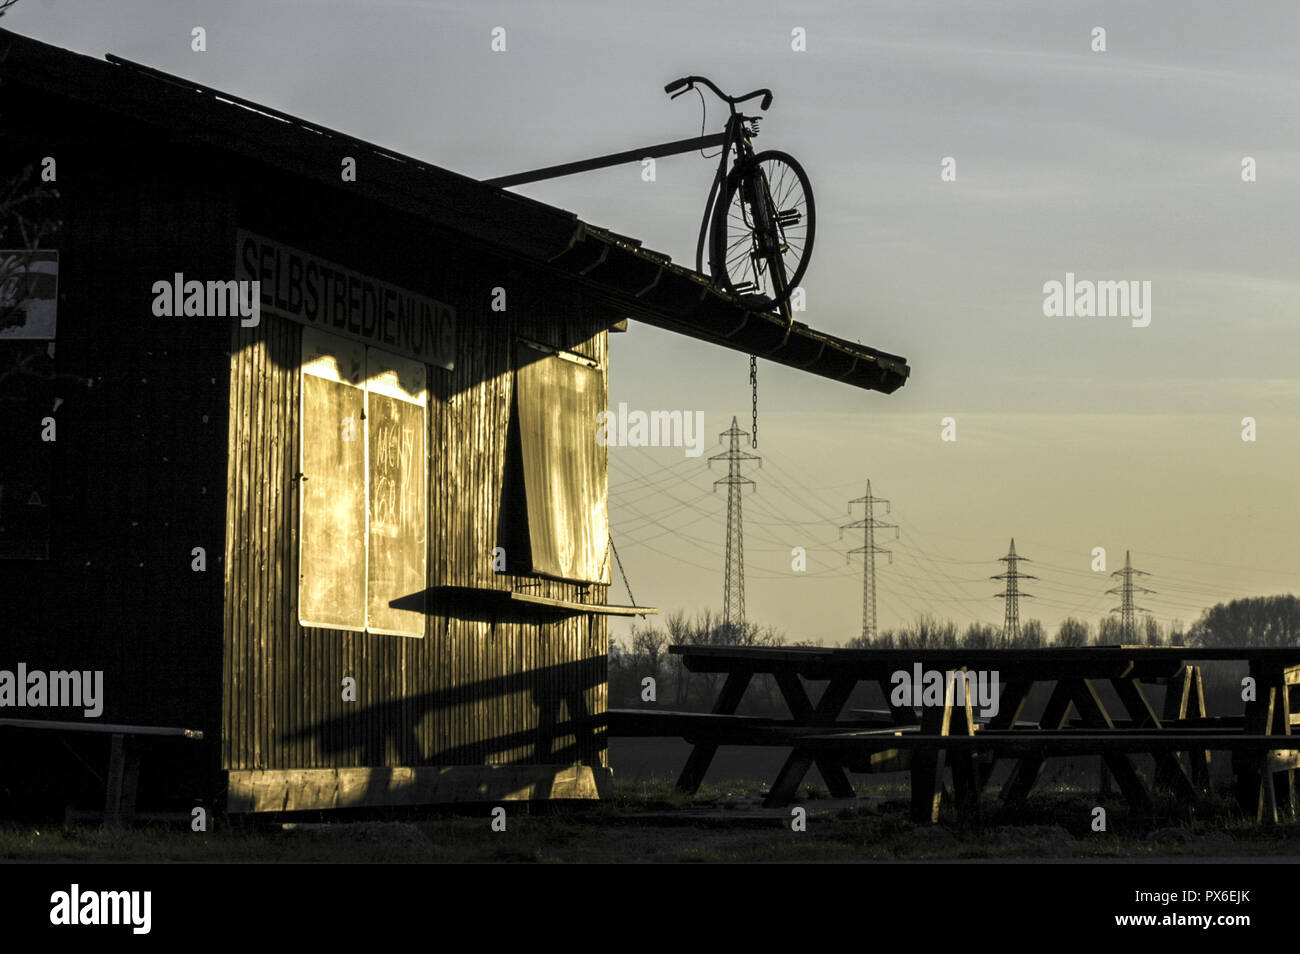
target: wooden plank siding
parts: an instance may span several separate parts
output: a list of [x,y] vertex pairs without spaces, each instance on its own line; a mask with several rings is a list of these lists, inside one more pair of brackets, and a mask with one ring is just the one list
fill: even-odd
[[[222,767],[244,779],[254,770],[337,770],[372,767],[547,765],[607,767],[604,736],[590,723],[606,709],[607,620],[585,614],[565,616],[524,607],[480,612],[437,600],[438,588],[527,588],[527,592],[558,599],[604,603],[607,587],[575,584],[492,572],[492,550],[499,543],[513,382],[514,342],[519,335],[582,354],[600,363],[606,395],[608,386],[607,328],[613,322],[566,283],[431,232],[427,225],[370,209],[345,194],[289,190],[270,172],[249,181],[238,202],[238,226],[452,305],[458,310],[455,371],[429,366],[429,581],[433,596],[423,639],[299,627],[297,620],[299,497],[295,478],[299,457],[299,325],[264,312],[260,326],[231,332],[230,388]],[[341,701],[343,677],[357,678],[357,702]],[[491,311],[492,288],[506,288],[507,312]],[[372,798],[392,803],[391,774]],[[474,786],[432,786],[457,798]]]

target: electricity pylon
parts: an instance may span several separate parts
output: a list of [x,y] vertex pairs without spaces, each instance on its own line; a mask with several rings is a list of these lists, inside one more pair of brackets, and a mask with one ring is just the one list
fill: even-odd
[[708,467],[713,461],[722,460],[728,461],[728,476],[714,481],[715,492],[718,485],[728,486],[727,527],[724,587],[724,626],[744,622],[745,614],[742,506],[742,489],[744,484],[756,488],[754,481],[741,475],[741,463],[747,461],[757,461],[760,468],[762,460],[759,456],[742,451],[739,442],[741,436],[749,437],[748,432],[738,428],[737,419],[733,417],[731,427],[720,434],[720,439],[729,438],[729,450],[709,458]]
[[852,554],[863,553],[863,607],[862,640],[869,644],[877,634],[877,596],[875,572],[875,554],[886,553],[892,566],[892,551],[875,545],[874,528],[894,528],[897,539],[898,529],[896,524],[880,520],[874,516],[874,504],[884,503],[887,515],[890,511],[889,500],[872,497],[870,480],[867,480],[865,496],[848,502],[848,511],[851,516],[853,504],[862,504],[864,508],[864,519],[840,527],[841,539],[844,530],[862,528],[864,533],[864,545],[846,553],[846,563]]
[[1005,599],[1005,609],[1003,639],[1005,644],[1011,645],[1018,639],[1020,631],[1019,616],[1019,597],[1032,598],[1032,594],[1020,592],[1019,580],[1034,580],[1038,577],[1018,572],[1017,562],[1033,562],[1016,554],[1013,537],[1008,555],[998,559],[1007,564],[1006,572],[991,577],[991,579],[1005,581],[1004,591],[994,596]]
[[1121,606],[1110,609],[1110,613],[1121,613],[1121,631],[1124,642],[1130,644],[1136,642],[1136,612],[1151,612],[1143,607],[1135,607],[1134,602],[1134,593],[1152,594],[1156,592],[1143,586],[1134,586],[1133,576],[1149,576],[1147,572],[1134,569],[1131,565],[1130,551],[1126,551],[1126,561],[1123,569],[1112,572],[1111,576],[1118,576],[1122,579],[1120,585],[1107,590],[1106,594],[1121,595]]

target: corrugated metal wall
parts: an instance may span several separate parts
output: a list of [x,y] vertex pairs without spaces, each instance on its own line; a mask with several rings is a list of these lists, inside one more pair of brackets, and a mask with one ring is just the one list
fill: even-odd
[[[222,763],[229,769],[333,768],[390,765],[470,765],[514,762],[605,765],[604,739],[583,721],[605,710],[608,631],[604,617],[553,617],[525,611],[498,618],[496,612],[434,598],[423,639],[302,628],[297,625],[298,495],[293,479],[299,455],[299,325],[265,314],[259,327],[236,331],[230,373],[230,441]],[[528,582],[530,592],[571,600],[581,596],[577,585],[494,574],[491,563],[499,532],[511,400],[513,348],[517,334],[576,351],[601,363],[607,384],[607,336],[573,290],[519,270],[502,261],[415,235],[344,201],[330,205],[332,223],[298,215],[275,218],[269,193],[244,205],[259,210],[240,225],[454,305],[458,309],[456,371],[430,367],[430,586],[505,589]],[[492,287],[507,288],[507,312],[490,311]],[[357,679],[357,702],[342,702],[343,677]],[[338,236],[364,234],[373,228],[373,240],[358,244]],[[403,240],[385,249],[380,237],[396,234]],[[603,587],[593,587],[588,600],[604,602]],[[368,260],[358,245],[379,245]]]

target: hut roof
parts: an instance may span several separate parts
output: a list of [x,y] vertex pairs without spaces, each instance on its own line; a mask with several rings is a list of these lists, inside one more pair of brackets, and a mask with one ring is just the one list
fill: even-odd
[[[482,244],[566,275],[618,314],[681,334],[866,389],[890,393],[905,384],[910,370],[904,358],[817,331],[796,321],[787,337],[785,321],[777,314],[754,312],[712,285],[706,276],[673,263],[667,255],[643,248],[637,240],[583,222],[575,214],[241,98],[111,55],[100,61],[0,29],[0,48],[9,52],[0,62],[0,77],[6,85],[35,88],[158,127],[173,135],[240,155],[408,213]],[[366,174],[344,186],[338,174],[337,155],[366,158]]]

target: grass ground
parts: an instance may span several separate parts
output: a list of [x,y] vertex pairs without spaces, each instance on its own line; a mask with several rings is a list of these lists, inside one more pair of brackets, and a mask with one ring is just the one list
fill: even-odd
[[669,780],[620,783],[611,802],[531,808],[523,803],[506,803],[506,831],[492,831],[488,805],[462,811],[354,821],[313,819],[287,827],[267,819],[254,823],[217,819],[209,832],[197,833],[175,826],[112,831],[101,828],[10,824],[0,825],[0,860],[23,862],[630,862],[780,862],[965,859],[971,858],[1136,859],[1147,857],[1257,857],[1300,854],[1300,824],[1262,827],[1223,812],[1206,821],[1161,815],[1150,819],[1131,818],[1121,802],[1101,802],[1108,812],[1106,832],[1091,830],[1096,794],[1060,787],[1040,791],[1014,816],[994,814],[964,825],[947,816],[939,826],[915,826],[907,820],[905,785],[894,790],[872,787],[872,795],[849,805],[807,788],[800,805],[808,811],[806,831],[792,831],[790,810],[761,810],[759,789],[743,781],[709,785],[693,798],[675,793]]

